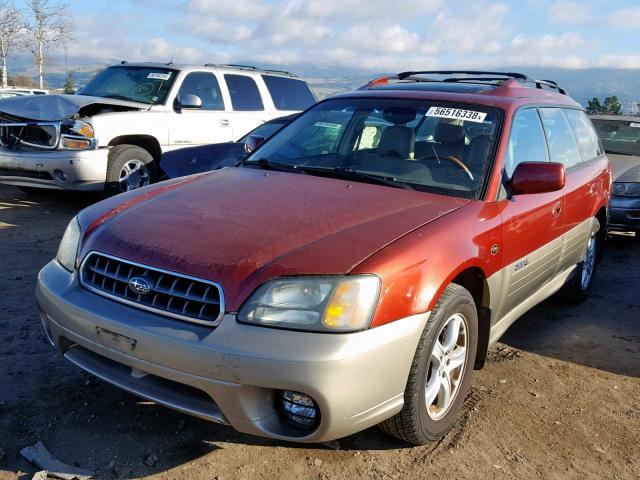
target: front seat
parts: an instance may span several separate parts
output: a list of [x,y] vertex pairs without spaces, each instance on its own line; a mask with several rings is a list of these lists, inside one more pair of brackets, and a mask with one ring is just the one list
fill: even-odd
[[438,156],[453,156],[461,160],[463,159],[465,151],[465,131],[463,126],[442,122],[438,124],[434,133],[434,139],[437,143],[434,147]]
[[409,159],[413,157],[415,141],[415,132],[411,127],[395,125],[386,127],[383,131],[377,147],[377,152],[379,156],[395,157],[403,159]]

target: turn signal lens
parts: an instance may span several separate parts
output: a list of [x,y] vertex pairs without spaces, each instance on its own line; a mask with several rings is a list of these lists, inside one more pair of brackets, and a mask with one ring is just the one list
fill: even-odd
[[63,137],[61,143],[64,148],[76,150],[80,150],[90,148],[92,144],[90,140],[82,140],[73,138]]

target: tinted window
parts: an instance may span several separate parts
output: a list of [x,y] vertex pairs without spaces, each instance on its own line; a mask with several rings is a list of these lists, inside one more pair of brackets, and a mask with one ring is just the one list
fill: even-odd
[[201,110],[224,110],[224,103],[216,76],[207,72],[194,72],[187,75],[180,88],[180,95],[184,95],[188,94],[198,96],[202,102]]
[[233,110],[238,111],[259,111],[264,110],[262,99],[255,82],[251,77],[240,75],[226,74],[225,78],[231,98]]
[[558,108],[541,108],[540,113],[547,137],[551,157],[551,161],[561,163],[570,168],[580,163],[581,159],[579,151],[572,130],[562,109]]
[[252,135],[264,137],[266,140],[270,137],[279,129],[288,122],[284,121],[279,121],[275,122],[268,122],[261,125],[257,127],[253,130],[246,134],[237,141],[241,143],[246,142],[247,138]]
[[315,99],[308,85],[303,81],[291,78],[268,75],[261,75],[264,81],[270,94],[276,109],[281,110],[304,110],[315,103]]
[[622,120],[612,120],[594,119],[593,123],[601,138],[604,148],[607,153],[635,156],[640,156],[640,120],[636,121]]
[[507,151],[505,158],[505,172],[508,178],[511,177],[517,165],[524,162],[545,162],[549,160],[544,131],[540,122],[540,118],[535,108],[518,111],[513,119]]
[[582,161],[588,161],[603,154],[598,136],[594,129],[592,124],[584,112],[577,110],[572,110],[566,109],[565,114],[573,130],[582,157]]

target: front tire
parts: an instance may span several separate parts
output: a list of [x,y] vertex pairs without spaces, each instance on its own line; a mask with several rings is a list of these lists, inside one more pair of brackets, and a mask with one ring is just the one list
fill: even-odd
[[592,289],[602,247],[602,237],[600,233],[600,224],[598,220],[594,218],[594,224],[588,241],[584,260],[578,264],[559,293],[560,299],[567,303],[576,304],[585,301],[588,297]]
[[384,431],[402,440],[416,445],[420,445],[439,440],[452,428],[462,407],[470,385],[476,353],[478,330],[477,310],[472,296],[465,288],[456,284],[450,284],[439,299],[423,332],[412,363],[404,396],[404,407],[400,412],[379,425]]
[[109,154],[107,167],[106,180],[104,192],[106,197],[147,186],[159,180],[159,171],[152,155],[146,150],[140,147],[133,145],[118,145],[110,149]]

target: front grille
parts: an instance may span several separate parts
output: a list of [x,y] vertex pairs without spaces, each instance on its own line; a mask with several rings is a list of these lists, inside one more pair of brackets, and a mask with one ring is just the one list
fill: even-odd
[[[129,305],[178,319],[213,326],[217,325],[224,313],[224,299],[221,286],[217,283],[140,264],[101,253],[92,252],[87,255],[80,269],[80,281],[82,285],[94,292]],[[135,292],[129,284],[132,280],[137,284],[141,283],[149,289],[144,293]]]
[[0,168],[0,176],[13,177],[33,178],[37,179],[48,180],[53,180],[53,178],[48,172],[40,171],[36,171],[22,170],[12,169]]

